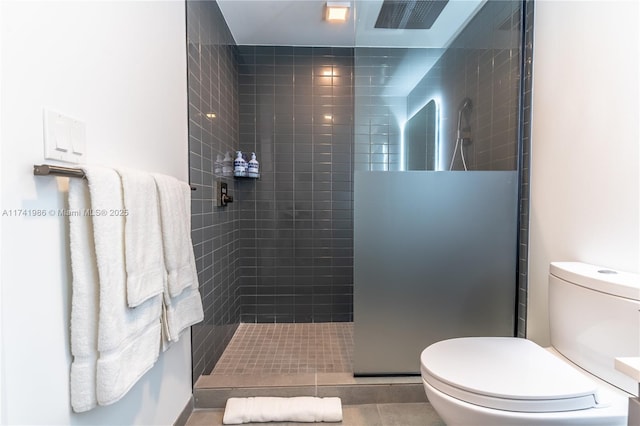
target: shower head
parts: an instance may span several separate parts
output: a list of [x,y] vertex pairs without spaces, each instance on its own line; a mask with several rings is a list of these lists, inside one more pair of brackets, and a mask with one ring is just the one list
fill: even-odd
[[472,102],[470,98],[467,97],[463,99],[460,105],[458,113],[457,139],[463,143],[467,143],[467,144],[471,142],[471,118]]
[[460,105],[459,110],[461,112],[469,110],[471,110],[472,106],[472,102],[470,98],[466,97],[468,98],[464,98],[464,99]]

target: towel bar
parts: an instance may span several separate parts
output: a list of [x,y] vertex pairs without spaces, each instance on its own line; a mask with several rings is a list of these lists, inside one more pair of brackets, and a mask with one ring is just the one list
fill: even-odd
[[[83,170],[75,168],[43,164],[44,165],[34,165],[33,174],[37,176],[55,175],[56,176],[71,177],[84,178],[85,174]],[[192,191],[197,189],[193,185],[189,185]]]

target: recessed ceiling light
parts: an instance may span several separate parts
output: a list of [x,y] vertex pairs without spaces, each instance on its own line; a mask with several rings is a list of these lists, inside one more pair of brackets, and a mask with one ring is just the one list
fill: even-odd
[[347,19],[350,6],[350,2],[340,1],[329,1],[326,3],[325,14],[325,19],[329,22],[345,22]]
[[210,112],[205,114],[207,118],[208,118],[212,119],[217,117],[216,113]]

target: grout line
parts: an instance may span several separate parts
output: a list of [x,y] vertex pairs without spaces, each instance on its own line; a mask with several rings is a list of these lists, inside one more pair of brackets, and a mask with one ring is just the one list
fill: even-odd
[[315,396],[317,397],[319,396],[318,391],[318,372],[316,371],[315,375],[314,373],[315,383]]
[[384,426],[383,422],[383,418],[380,409],[380,404],[376,403],[375,405],[376,407],[376,411],[378,415],[379,421],[380,419],[380,424]]

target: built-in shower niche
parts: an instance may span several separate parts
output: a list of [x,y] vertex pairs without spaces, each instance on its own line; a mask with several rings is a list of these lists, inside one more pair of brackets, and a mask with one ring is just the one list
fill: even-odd
[[438,125],[437,106],[436,101],[432,99],[406,122],[404,130],[404,149],[406,170],[437,170],[438,134]]

